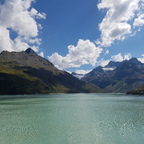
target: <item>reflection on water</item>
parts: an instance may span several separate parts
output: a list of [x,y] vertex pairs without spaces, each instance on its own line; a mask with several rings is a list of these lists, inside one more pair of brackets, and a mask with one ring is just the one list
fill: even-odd
[[7,98],[7,99],[1,97],[0,100],[0,144],[142,144],[144,141],[144,97],[140,97],[130,96],[119,94],[62,94],[58,95],[51,95],[25,96],[25,98],[19,98],[19,97],[11,99]]

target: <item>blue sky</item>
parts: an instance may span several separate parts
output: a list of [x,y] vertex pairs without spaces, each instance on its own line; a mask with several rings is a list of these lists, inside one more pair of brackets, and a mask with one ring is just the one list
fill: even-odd
[[144,62],[144,1],[142,0],[103,0],[30,0],[0,0],[1,5],[0,6],[0,51],[6,50],[11,51],[19,51],[24,50],[28,47],[32,47],[37,53],[54,63],[56,67],[63,70],[74,71],[80,73],[84,73],[100,65],[105,66],[110,60],[117,61],[121,61],[133,57],[137,57],[142,62]]

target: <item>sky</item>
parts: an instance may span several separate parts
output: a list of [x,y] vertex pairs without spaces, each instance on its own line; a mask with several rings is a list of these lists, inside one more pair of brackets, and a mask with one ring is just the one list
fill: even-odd
[[58,68],[70,72],[76,72],[82,74],[87,73],[99,65],[104,66],[110,61],[121,61],[130,59],[131,57],[135,57],[144,63],[144,0],[0,0],[0,52],[5,50],[10,51],[23,51],[30,47],[40,55],[53,63]]

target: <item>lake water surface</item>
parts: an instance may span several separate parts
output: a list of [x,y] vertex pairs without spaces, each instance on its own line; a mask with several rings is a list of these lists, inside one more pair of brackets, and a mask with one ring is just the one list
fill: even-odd
[[0,144],[144,144],[144,97],[126,95],[122,94],[60,94],[56,95],[52,95],[26,96],[23,98],[19,98],[19,97],[11,99],[7,98],[7,99],[0,97]]

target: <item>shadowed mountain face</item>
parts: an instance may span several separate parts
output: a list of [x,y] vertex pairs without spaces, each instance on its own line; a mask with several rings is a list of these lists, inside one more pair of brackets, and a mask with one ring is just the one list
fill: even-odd
[[11,94],[9,95],[20,94],[37,94],[58,93],[63,93],[94,92],[101,92],[103,91],[96,86],[79,80],[68,73],[64,71],[58,70],[52,63],[45,59],[39,56],[30,48],[29,47],[26,51],[18,52],[11,52],[3,51],[0,55],[0,94],[2,95]]
[[141,87],[137,89],[132,90],[127,92],[127,94],[140,95],[144,95],[144,86]]
[[86,81],[90,82],[107,91],[108,92],[120,92],[124,93],[133,89],[139,88],[139,87],[144,85],[144,64],[139,61],[135,58],[131,58],[133,59],[122,61],[124,62],[111,62],[106,66],[104,68],[102,67],[98,67],[89,73],[83,78],[82,79]]

